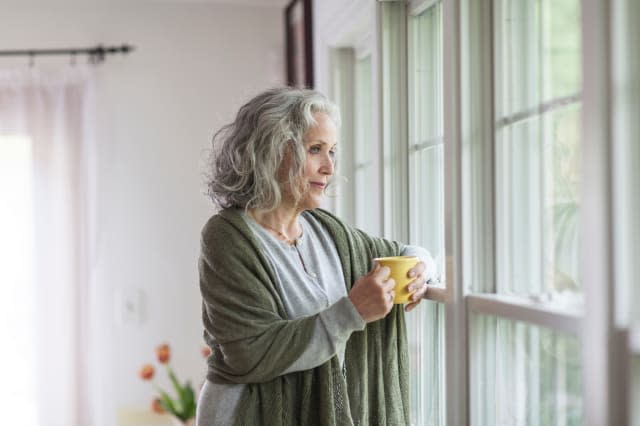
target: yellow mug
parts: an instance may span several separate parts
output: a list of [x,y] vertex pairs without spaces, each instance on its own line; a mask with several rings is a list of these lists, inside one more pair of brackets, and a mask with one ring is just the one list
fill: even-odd
[[379,265],[388,267],[390,270],[389,278],[393,278],[395,282],[395,293],[394,304],[404,304],[410,302],[410,298],[411,294],[408,290],[408,284],[416,278],[408,278],[408,271],[421,261],[416,257],[412,256],[394,256],[390,257],[376,258],[374,259]]

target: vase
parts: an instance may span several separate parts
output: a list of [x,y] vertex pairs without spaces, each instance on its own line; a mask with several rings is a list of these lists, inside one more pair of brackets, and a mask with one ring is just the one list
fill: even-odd
[[172,417],[172,421],[174,426],[195,426],[195,418],[191,418],[185,421],[183,421],[175,417]]

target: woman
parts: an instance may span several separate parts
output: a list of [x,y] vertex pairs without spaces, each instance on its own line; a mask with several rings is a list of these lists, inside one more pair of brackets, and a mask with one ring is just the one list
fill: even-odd
[[212,350],[207,377],[198,402],[197,425],[290,425],[409,424],[408,393],[408,359],[403,306],[393,305],[394,281],[387,278],[389,270],[374,264],[373,258],[396,255],[417,255],[423,260],[410,272],[412,300],[404,310],[415,308],[426,292],[427,271],[433,271],[434,262],[425,250],[369,236],[348,226],[319,207],[334,174],[339,119],[336,107],[320,94],[310,90],[282,88],[265,91],[241,107],[234,122],[215,135],[210,185],[209,194],[222,210],[208,221],[202,232],[202,251],[199,267],[203,306],[204,338]]

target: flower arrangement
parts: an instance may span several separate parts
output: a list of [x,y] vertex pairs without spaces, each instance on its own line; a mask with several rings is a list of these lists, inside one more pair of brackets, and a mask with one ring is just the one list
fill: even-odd
[[[196,412],[196,396],[191,384],[188,380],[183,384],[180,383],[169,363],[171,356],[170,346],[166,343],[158,346],[155,351],[156,357],[158,362],[165,366],[176,396],[172,397],[157,385],[153,385],[159,395],[152,400],[151,409],[155,412],[160,414],[167,412],[186,425],[191,419],[195,418]],[[155,374],[155,367],[151,364],[144,364],[138,373],[142,380],[151,381]],[[209,356],[211,352],[207,346],[202,349],[202,354],[205,358]]]

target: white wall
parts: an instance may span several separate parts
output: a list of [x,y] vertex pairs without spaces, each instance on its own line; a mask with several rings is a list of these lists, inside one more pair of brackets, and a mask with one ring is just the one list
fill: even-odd
[[[91,367],[94,387],[91,409],[95,425],[115,425],[118,409],[135,406],[147,407],[152,393],[150,386],[137,378],[137,371],[144,362],[154,361],[154,346],[166,340],[174,347],[174,367],[179,377],[201,382],[205,367],[199,351],[202,344],[197,266],[200,229],[213,210],[204,196],[200,166],[213,131],[232,118],[234,112],[247,97],[261,89],[283,83],[283,14],[280,8],[231,5],[145,3],[93,4],[8,3],[4,1],[0,17],[0,49],[68,47],[130,43],[137,49],[128,56],[109,57],[97,70],[98,138],[98,208],[96,286],[94,293],[100,303],[92,307],[92,319],[95,323],[95,364]],[[143,292],[141,323],[118,324],[115,320],[116,294],[123,289]],[[26,66],[27,58],[2,60],[0,66]],[[68,59],[37,59],[36,67],[51,62],[66,66]]]

